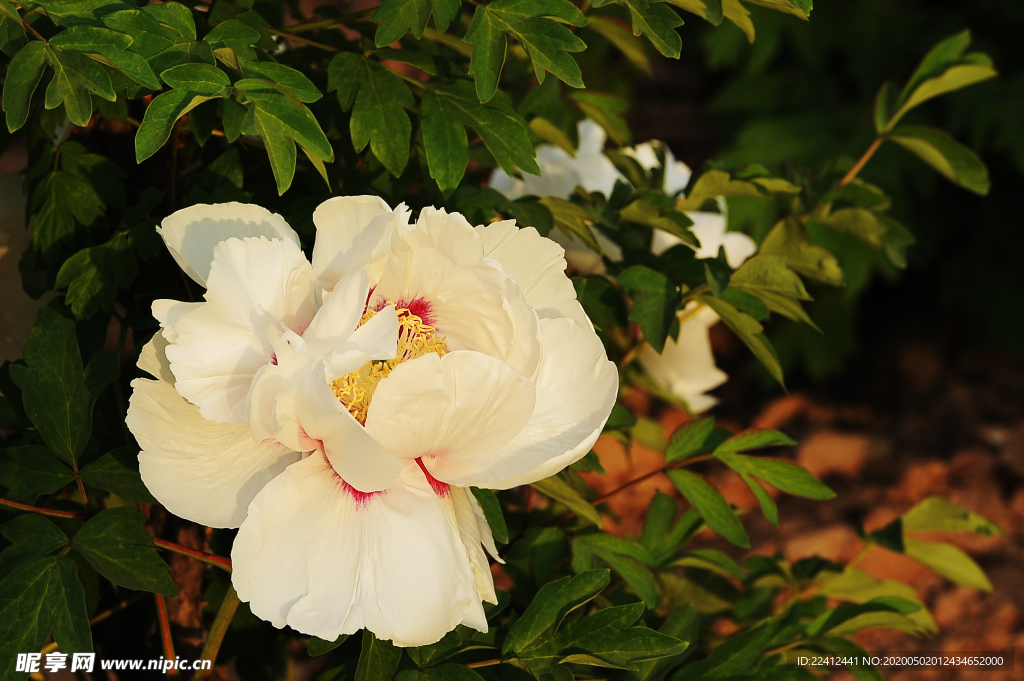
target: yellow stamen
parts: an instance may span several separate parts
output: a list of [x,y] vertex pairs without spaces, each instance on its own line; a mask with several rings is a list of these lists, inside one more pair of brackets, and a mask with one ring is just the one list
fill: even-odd
[[[398,332],[397,355],[393,360],[371,360],[358,369],[343,376],[332,383],[333,392],[349,412],[361,423],[365,423],[368,410],[373,394],[379,382],[388,376],[395,367],[402,362],[420,357],[433,352],[442,357],[449,351],[444,337],[437,337],[435,328],[423,322],[422,318],[414,314],[407,308],[398,308],[395,303],[388,301],[385,305],[395,305],[399,325]],[[367,310],[360,319],[360,326],[376,315],[377,311]]]

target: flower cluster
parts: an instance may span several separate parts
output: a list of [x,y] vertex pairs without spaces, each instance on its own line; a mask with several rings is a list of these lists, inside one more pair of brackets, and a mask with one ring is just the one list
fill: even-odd
[[[715,405],[716,399],[704,393],[726,382],[727,375],[716,367],[708,335],[709,328],[718,322],[718,314],[694,302],[679,312],[680,330],[678,338],[668,338],[661,355],[648,345],[639,352],[638,361],[650,378],[660,387],[684,401],[692,412],[700,413]],[[584,119],[577,125],[579,144],[574,156],[551,144],[537,147],[537,161],[542,171],[541,176],[511,177],[498,168],[491,176],[490,185],[511,199],[527,195],[569,197],[578,185],[590,193],[595,191],[610,195],[617,181],[626,179],[603,152],[606,140],[605,131],[591,119]],[[721,201],[721,212],[685,211],[693,224],[690,229],[700,244],[694,253],[697,259],[714,258],[723,248],[730,267],[737,268],[757,251],[756,243],[745,234],[727,231],[725,203]],[[662,166],[658,150],[664,154],[663,189],[670,196],[680,195],[690,182],[691,170],[685,163],[676,160],[670,149],[659,142],[646,142],[620,151],[634,159],[648,172]],[[568,264],[580,274],[604,274],[605,266],[601,255],[588,248],[583,241],[556,228],[550,237],[565,247]],[[652,253],[658,255],[683,242],[675,236],[655,229],[651,244]],[[594,236],[612,262],[622,261],[621,248],[593,226]]]
[[245,204],[196,205],[165,218],[160,233],[180,267],[206,290],[203,303],[157,300],[152,309],[162,329],[143,350],[139,365],[157,379],[136,379],[127,423],[141,445],[140,471],[151,492],[173,513],[208,526],[239,528],[232,550],[233,586],[257,616],[329,640],[364,628],[403,647],[433,643],[459,624],[487,631],[482,601],[496,602],[486,551],[497,559],[491,531],[470,487],[504,489],[547,478],[585,455],[599,435],[615,401],[619,378],[566,278],[563,249],[531,228],[519,229],[511,220],[474,228],[460,215],[426,207],[414,223],[403,205],[393,210],[377,197],[339,197],[321,204],[312,217],[318,231],[310,262],[302,252],[297,235],[279,215]]

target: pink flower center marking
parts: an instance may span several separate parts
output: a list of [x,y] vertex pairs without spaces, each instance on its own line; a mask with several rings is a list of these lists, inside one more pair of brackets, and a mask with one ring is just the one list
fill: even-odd
[[422,460],[422,457],[418,457],[416,461],[431,487],[440,498],[446,498],[450,493],[450,487],[447,483],[437,480],[428,470]]

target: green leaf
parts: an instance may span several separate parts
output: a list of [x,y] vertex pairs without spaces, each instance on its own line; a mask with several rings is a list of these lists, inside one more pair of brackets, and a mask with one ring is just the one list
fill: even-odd
[[925,565],[944,577],[956,583],[986,591],[991,591],[993,587],[984,572],[968,555],[958,548],[948,543],[921,540],[911,537],[903,536],[905,554]]
[[40,312],[26,342],[24,353],[27,366],[11,366],[11,377],[21,390],[26,413],[49,449],[66,462],[73,463],[84,449],[92,430],[92,398],[85,385],[82,361],[75,334],[75,324],[50,308],[44,307]]
[[747,0],[752,4],[760,5],[771,9],[795,16],[804,20],[808,20],[813,7],[812,0]]
[[574,26],[584,26],[587,18],[568,0],[496,0],[488,4],[478,6],[464,41],[474,47],[469,72],[476,78],[476,91],[481,102],[487,102],[494,96],[505,59],[507,46],[506,34],[510,34],[520,43],[530,56],[538,81],[543,83],[546,71],[573,87],[582,88],[583,84],[580,69],[571,53],[584,51],[586,44],[559,22],[546,17],[553,17]]
[[784,387],[784,380],[781,367],[775,352],[770,343],[763,333],[763,327],[753,317],[741,312],[725,300],[709,295],[700,295],[697,300],[709,306],[720,316],[723,321],[747,346],[767,370]]
[[568,200],[558,197],[548,196],[540,199],[539,203],[547,208],[552,214],[555,226],[562,229],[568,234],[576,236],[590,248],[600,254],[604,254],[590,226],[594,220],[588,211],[583,207]]
[[300,102],[307,103],[317,102],[323,96],[318,88],[301,72],[276,62],[245,62],[242,66],[243,75],[247,78],[260,78],[296,97]]
[[169,137],[176,121],[198,105],[212,98],[184,90],[173,90],[159,95],[152,100],[147,108],[135,139],[136,160],[140,163],[154,154],[162,147]]
[[259,137],[263,140],[275,179],[279,195],[283,194],[290,186],[294,177],[296,162],[296,151],[294,142],[288,137],[288,130],[281,120],[253,106],[246,115],[251,117],[252,125]]
[[801,466],[782,460],[745,456],[726,451],[716,451],[715,456],[738,473],[753,476],[784,492],[798,496],[819,500],[833,499],[836,494]]
[[91,120],[93,110],[91,94],[109,101],[115,101],[116,97],[109,75],[100,64],[77,51],[49,45],[46,49],[47,60],[53,72],[53,77],[46,90],[45,105],[46,109],[53,109],[63,103],[68,117],[74,125],[85,126]]
[[620,22],[610,17],[595,15],[590,15],[588,19],[587,27],[597,32],[612,43],[637,68],[649,76],[653,73],[650,61],[643,43],[625,26]]
[[876,96],[874,111],[874,119],[876,131],[879,135],[883,133],[891,118],[894,112],[898,95],[895,87],[892,82],[887,81],[881,87]]
[[89,226],[102,214],[105,206],[93,187],[81,178],[63,171],[55,171],[46,175],[38,185],[32,197],[32,207],[38,211],[32,225],[34,249],[47,254],[56,243],[75,232],[76,221],[84,226]]
[[750,544],[746,531],[734,512],[721,493],[700,476],[689,471],[678,469],[668,471],[669,477],[682,494],[704,519],[710,529],[738,546],[749,548]]
[[600,92],[589,90],[570,92],[570,98],[585,115],[599,124],[613,141],[620,145],[626,145],[632,143],[632,137],[629,126],[625,119],[626,114],[629,108],[629,103],[622,98],[609,93]]
[[209,43],[195,41],[196,32],[191,10],[178,2],[169,2],[116,12],[103,16],[103,22],[107,27],[131,36],[133,41],[128,50],[144,58],[155,73],[159,74],[172,67],[192,62],[216,63]]
[[530,605],[520,618],[511,625],[503,644],[503,655],[517,654],[546,637],[555,630],[567,614],[596,597],[609,583],[611,574],[606,570],[587,570],[573,577],[564,577],[556,581],[545,584],[538,592]]
[[640,325],[646,340],[657,352],[661,353],[671,328],[677,324],[676,310],[681,300],[681,295],[678,290],[666,276],[642,265],[635,265],[619,274],[616,281],[630,293],[634,302],[629,312],[629,320]]
[[471,492],[482,510],[493,537],[498,543],[507,544],[509,539],[508,532],[500,504],[495,494],[490,490],[474,487],[470,487]]
[[[619,4],[623,5],[629,10],[634,36],[646,36],[653,46],[663,55],[677,60],[681,52],[682,40],[675,29],[683,24],[683,20],[666,3],[656,0],[614,0]],[[600,7],[610,4],[610,0],[599,0],[594,2],[594,7]]]
[[796,218],[787,218],[778,222],[764,239],[759,250],[760,255],[777,255],[785,258],[787,267],[804,276],[833,286],[844,286],[843,274],[835,257],[828,250],[810,243],[805,229]]
[[764,198],[764,193],[752,182],[732,178],[729,173],[719,170],[711,169],[700,176],[689,190],[686,200],[682,202],[681,206],[689,210],[699,210],[707,198],[727,197]]
[[312,657],[324,655],[338,647],[347,640],[348,635],[341,635],[332,641],[328,641],[314,636],[311,637],[307,645],[307,653]]
[[764,292],[768,292],[799,300],[811,300],[800,278],[786,266],[786,258],[776,255],[757,255],[744,263],[730,278],[730,285],[758,296]]
[[673,210],[664,213],[650,201],[641,198],[632,202],[619,212],[621,219],[645,225],[671,234],[690,246],[696,248],[700,245],[692,233],[687,228],[694,222],[684,214]]
[[199,63],[192,63],[175,66],[162,72],[160,76],[163,81],[172,87],[201,95],[212,97],[221,97],[226,96],[230,93],[231,81],[223,71],[215,66]]
[[823,222],[833,228],[850,235],[877,250],[883,247],[883,238],[887,228],[872,211],[857,207],[839,209],[831,213]]
[[512,175],[519,169],[532,174],[540,174],[540,169],[535,160],[536,153],[530,138],[528,127],[525,121],[513,108],[505,93],[500,93],[484,105],[477,101],[472,85],[466,81],[457,81],[451,84],[437,88],[435,93],[447,112],[453,112],[463,124],[473,129],[480,137],[497,162],[507,174]]
[[685,553],[682,557],[672,561],[671,566],[696,567],[716,572],[720,574],[740,580],[745,579],[746,575],[731,557],[724,553],[713,549],[697,549]]
[[615,572],[619,574],[636,595],[650,608],[656,608],[658,600],[657,583],[651,570],[640,561],[634,558],[597,548],[594,553],[610,565]]
[[354,681],[390,681],[398,668],[402,653],[402,649],[395,646],[389,641],[377,639],[372,632],[364,629],[360,654],[354,676]]
[[696,643],[698,636],[699,617],[695,607],[688,602],[683,607],[674,609],[667,616],[659,629],[659,632],[689,644],[685,650],[674,655],[639,663],[635,681],[655,681],[663,678],[666,672],[670,669],[678,666],[696,650]]
[[774,500],[761,483],[751,477],[749,474],[741,473],[740,477],[750,490],[757,500],[765,518],[775,526],[779,525],[778,509]]
[[831,610],[821,614],[806,627],[806,635],[810,637],[817,637],[830,631],[849,620],[867,613],[880,612],[894,612],[905,615],[921,610],[920,604],[898,597],[886,597],[863,603],[844,603]]
[[458,109],[451,102],[441,98],[433,91],[427,91],[423,93],[421,104],[423,138],[429,173],[443,193],[448,194],[458,187],[468,164],[468,139],[465,128],[459,118]]
[[457,631],[454,630],[449,632],[436,643],[428,645],[404,649],[411,659],[421,669],[439,661],[446,657],[446,653],[455,650],[462,645],[462,640]]
[[126,288],[130,286],[138,272],[136,260],[127,236],[119,233],[114,235],[107,243],[80,251],[64,262],[58,272],[55,284],[57,288],[68,287],[65,302],[78,319],[88,318],[101,310],[109,312],[114,306],[118,285]]
[[6,0],[0,0],[0,17],[5,17],[20,24],[22,20],[16,9]]
[[83,482],[93,487],[110,492],[127,501],[139,503],[157,503],[143,482],[139,472],[138,451],[137,447],[120,447],[109,452],[83,468],[80,472]]
[[325,175],[323,163],[334,161],[334,151],[315,117],[309,109],[296,98],[261,79],[242,79],[234,83],[234,88],[240,91],[239,100],[253,104],[247,113],[247,119],[264,142],[277,183],[279,194],[283,194],[291,184],[295,168],[295,143],[299,145],[321,173]]
[[987,56],[979,53],[963,54],[970,42],[970,32],[965,30],[940,42],[926,55],[900,95],[895,113],[889,119],[885,129],[890,130],[910,110],[930,99],[994,77],[998,75]]
[[157,555],[153,538],[144,528],[146,517],[128,506],[104,510],[90,519],[73,537],[73,547],[86,558],[98,572],[115,583],[130,589],[156,592],[173,598],[177,597],[178,591],[170,575],[169,566]]
[[43,516],[26,513],[0,526],[0,534],[13,544],[0,554],[0,578],[4,577],[25,561],[53,552],[66,546],[69,538],[52,522]]
[[44,447],[33,445],[7,448],[0,457],[0,484],[9,489],[8,497],[13,500],[31,504],[40,495],[54,493],[74,480],[74,474],[60,460]]
[[51,632],[62,653],[88,652],[92,650],[92,640],[84,590],[78,576],[78,570],[74,561],[68,557],[41,556],[22,564],[0,582],[0,659],[5,660],[4,678],[18,678],[12,672],[16,654],[41,650]]
[[696,420],[687,422],[674,431],[669,441],[665,454],[665,464],[683,460],[708,451],[706,444],[715,429],[713,416]]
[[45,10],[47,16],[57,25],[69,27],[81,24],[92,24],[97,23],[98,17],[104,14],[126,8],[129,6],[119,0],[37,0],[26,4],[37,6]]
[[78,25],[60,33],[50,41],[50,45],[88,54],[94,60],[118,71],[137,83],[151,90],[160,89],[160,82],[144,58],[135,53],[126,51],[133,41],[132,37],[123,33],[105,28],[86,25]]
[[329,66],[329,90],[336,90],[343,110],[352,109],[350,128],[354,149],[359,153],[369,145],[374,155],[393,176],[400,176],[408,163],[411,128],[409,117],[404,108],[411,108],[416,104],[407,85],[395,74],[372,60],[350,53],[340,53],[333,58]]
[[555,659],[565,656],[563,662],[586,664],[612,668],[636,670],[636,663],[644,661],[679,654],[689,645],[677,639],[644,627],[630,627],[644,612],[643,604],[631,604],[602,609],[590,616],[570,623],[554,637],[520,653],[521,657],[532,660],[546,658]]
[[902,516],[903,531],[971,532],[984,536],[1007,535],[999,526],[983,517],[967,510],[950,500],[936,496],[921,501]]
[[10,63],[3,89],[3,109],[6,113],[6,123],[10,132],[20,129],[27,120],[32,97],[42,77],[46,60],[46,48],[43,43],[34,41],[29,43],[19,50]]
[[535,489],[551,499],[562,503],[580,518],[592,523],[599,527],[603,524],[600,514],[591,504],[566,482],[557,476],[553,476],[531,484]]
[[774,430],[748,430],[735,435],[729,438],[716,447],[715,452],[716,457],[719,453],[747,451],[772,446],[794,446],[798,443],[782,433]]
[[261,32],[237,20],[232,19],[219,24],[202,39],[213,48],[214,55],[222,62],[240,71],[244,61],[255,61],[257,57],[256,52],[251,48],[261,39]]
[[876,666],[870,663],[871,656],[864,649],[847,638],[831,638],[819,639],[818,644],[830,652],[836,653],[845,660],[849,660],[851,664],[845,665],[848,671],[859,681],[885,681],[885,677]]
[[380,23],[375,36],[375,44],[379,49],[400,40],[410,29],[416,40],[421,39],[429,19],[433,16],[435,25],[440,32],[446,32],[450,22],[458,18],[461,10],[461,2],[457,0],[384,0],[370,20]]
[[693,681],[704,678],[714,678],[723,679],[748,676],[753,676],[751,668],[770,644],[775,623],[769,620],[759,625],[727,638],[714,649],[708,658],[686,665],[670,677],[670,681]]
[[986,165],[973,150],[961,144],[944,131],[924,126],[903,126],[887,134],[888,138],[912,152],[953,183],[980,195],[987,195],[990,188],[990,181]]

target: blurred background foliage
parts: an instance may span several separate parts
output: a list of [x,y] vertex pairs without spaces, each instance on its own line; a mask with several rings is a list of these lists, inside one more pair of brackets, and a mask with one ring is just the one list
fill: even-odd
[[[679,61],[657,60],[653,79],[639,83],[630,121],[637,139],[660,138],[695,169],[711,157],[727,168],[758,161],[781,175],[818,167],[839,154],[856,160],[873,140],[872,110],[879,83],[889,79],[904,82],[931,44],[967,26],[973,34],[972,48],[990,54],[1001,76],[914,109],[903,122],[939,126],[979,153],[989,168],[993,187],[987,197],[978,196],[953,186],[896,145],[884,144],[859,177],[884,188],[892,199],[891,214],[911,230],[918,242],[907,251],[908,268],[902,273],[886,263],[884,257],[853,241],[836,251],[848,281],[844,290],[812,284],[809,312],[823,333],[780,318],[769,331],[790,381],[836,379],[895,326],[937,330],[969,343],[998,343],[1019,354],[1024,348],[1024,270],[1017,262],[1024,243],[1019,201],[1024,181],[1024,59],[1017,37],[1024,26],[1024,3],[989,0],[967,3],[944,0],[850,0],[816,3],[810,22],[751,6],[757,36],[753,43],[731,22],[717,27],[691,20],[681,29],[684,51]],[[769,207],[732,200],[729,227],[745,229],[759,240],[773,224]]]

